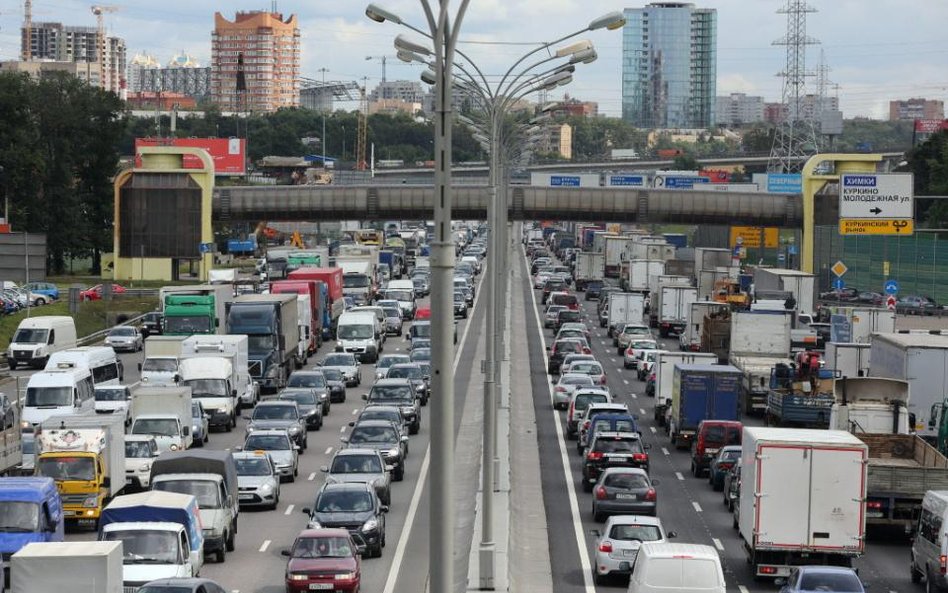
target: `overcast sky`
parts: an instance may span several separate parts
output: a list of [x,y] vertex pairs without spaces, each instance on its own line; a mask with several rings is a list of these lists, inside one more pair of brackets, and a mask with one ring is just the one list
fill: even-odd
[[[943,32],[948,21],[948,0],[809,0],[818,11],[808,16],[808,35],[822,42],[807,49],[807,67],[815,69],[823,52],[845,116],[887,117],[889,99],[919,97],[944,100],[948,94],[948,36]],[[395,60],[392,41],[399,32],[419,37],[399,26],[372,22],[363,15],[366,2],[358,0],[278,0],[278,11],[299,16],[302,39],[302,75],[320,80],[326,67],[326,80],[367,80],[371,89],[381,78],[381,62],[365,57],[389,55],[387,79],[417,78],[422,69]],[[550,41],[568,34],[608,11],[641,6],[612,0],[471,0],[462,28],[462,49],[488,74],[499,74],[530,48],[526,43]],[[738,92],[761,95],[768,101],[779,101],[781,84],[776,74],[784,65],[784,48],[771,43],[785,34],[786,17],[776,13],[785,0],[705,0],[695,5],[718,9],[717,95]],[[107,16],[109,34],[125,38],[130,58],[139,51],[154,54],[164,64],[177,52],[186,51],[207,65],[210,57],[210,38],[215,10],[232,20],[236,10],[270,9],[270,1],[177,0],[109,2],[121,9]],[[600,54],[597,62],[578,68],[572,85],[558,89],[556,99],[564,91],[579,99],[598,101],[603,114],[621,114],[621,31],[600,31],[579,37],[592,40]],[[55,21],[70,25],[95,26],[89,7],[93,2],[33,0],[35,21]],[[22,23],[22,0],[0,3],[0,59],[16,59],[19,53],[19,29]],[[378,0],[380,4],[416,25],[423,24],[420,0]]]

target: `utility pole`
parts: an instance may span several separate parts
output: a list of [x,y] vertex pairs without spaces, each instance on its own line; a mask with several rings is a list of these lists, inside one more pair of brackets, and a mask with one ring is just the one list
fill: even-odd
[[[321,152],[323,156],[323,163],[324,169],[326,164],[326,157],[328,154],[328,144],[326,134],[326,111],[322,109],[322,121],[321,144]],[[322,74],[323,90],[325,89],[325,77],[328,69],[324,67],[316,70]]]

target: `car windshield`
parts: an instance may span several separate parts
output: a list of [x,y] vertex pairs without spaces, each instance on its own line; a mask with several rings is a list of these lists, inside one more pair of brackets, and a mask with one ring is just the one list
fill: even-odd
[[801,591],[827,591],[847,593],[857,593],[863,591],[860,581],[855,575],[849,573],[835,572],[806,571],[800,578],[798,589]]
[[431,353],[430,348],[420,348],[418,349],[413,349],[410,356],[411,361],[415,362],[420,361],[431,361]]
[[45,407],[68,406],[72,404],[73,400],[73,387],[63,386],[65,387],[28,387],[27,389],[25,406],[30,407]]
[[424,375],[420,367],[414,366],[392,366],[386,376],[388,378],[398,378],[419,379],[423,379]]
[[566,377],[562,378],[560,382],[566,385],[580,386],[585,385],[590,386],[594,384],[590,376],[586,375],[582,375],[584,376]]
[[580,394],[575,397],[574,408],[577,410],[585,410],[592,402],[604,403],[608,401],[606,394]]
[[385,294],[385,298],[404,302],[407,301],[414,301],[414,294],[412,291],[404,290],[386,290],[384,294]]
[[372,401],[394,401],[411,400],[414,396],[410,385],[374,385],[371,390],[368,399]]
[[32,438],[27,438],[24,436],[22,443],[22,451],[24,455],[30,455],[35,454],[35,440]]
[[313,387],[318,388],[322,388],[326,387],[326,379],[323,373],[294,373],[288,378],[287,387],[305,388],[309,388]]
[[347,558],[353,556],[353,551],[348,538],[340,537],[308,537],[297,539],[290,555],[295,558]]
[[38,475],[44,476],[60,481],[70,480],[85,481],[91,481],[95,479],[95,468],[94,459],[90,457],[78,457],[69,456],[61,457],[40,458],[36,465]]
[[656,343],[652,341],[636,341],[631,344],[633,349],[647,350],[651,350],[656,348]]
[[311,391],[289,391],[280,394],[279,399],[284,400],[291,400],[303,405],[316,405],[316,399],[315,394]]
[[177,371],[178,365],[177,360],[172,358],[146,358],[142,364],[142,371],[161,372],[173,372]]
[[271,467],[266,458],[261,456],[257,457],[235,457],[236,470],[238,476],[266,476],[272,474]]
[[192,396],[197,398],[204,397],[214,398],[215,397],[228,397],[228,385],[227,381],[219,378],[195,378],[184,381],[182,385],[191,388]]
[[337,339],[369,339],[373,337],[373,328],[371,324],[360,324],[356,325],[349,324],[338,326],[337,333]]
[[651,486],[648,479],[644,474],[619,472],[607,475],[604,481],[604,485],[615,488],[629,490],[647,489]]
[[733,428],[722,426],[707,426],[705,430],[705,441],[717,444],[723,443],[727,445],[735,445],[740,444],[740,440],[741,436],[740,432]]
[[116,327],[109,332],[109,336],[135,336],[137,332],[134,328],[130,327]]
[[352,444],[357,444],[398,443],[399,437],[394,428],[389,426],[365,426],[356,424],[353,428],[348,440]]
[[381,473],[383,470],[380,460],[377,456],[369,455],[340,455],[335,458],[330,469],[330,473]]
[[618,439],[607,438],[603,439],[598,439],[594,448],[595,451],[605,453],[640,453],[644,451],[643,447],[638,439]]
[[28,344],[44,344],[47,342],[48,330],[44,329],[24,329],[26,328],[17,330],[12,340],[13,343]]
[[[125,531],[107,531],[103,534],[106,541],[122,541],[123,564],[180,564],[178,536],[175,531],[168,531],[140,529]],[[169,593],[170,589],[163,587],[157,590],[163,593]],[[191,593],[191,588],[175,588],[184,592]],[[146,587],[137,591],[145,591],[152,588]]]
[[132,434],[178,437],[178,423],[173,419],[151,418],[140,418],[135,421],[132,430]]
[[260,434],[252,434],[247,437],[243,449],[250,451],[277,451],[290,450],[292,447],[287,436],[282,434],[272,434],[268,435]]
[[96,387],[94,393],[95,401],[126,401],[127,392],[125,387],[110,388],[104,387]]
[[359,416],[358,420],[387,420],[399,424],[402,422],[401,413],[395,409],[391,409],[391,410],[380,407],[371,406],[364,409],[364,410]]
[[126,458],[148,458],[153,456],[153,452],[156,451],[156,446],[153,442],[147,441],[125,441],[125,454]]
[[570,367],[570,372],[575,373],[580,373],[592,375],[598,375],[602,374],[602,369],[600,365],[594,363],[582,362],[572,363]]
[[557,306],[552,306],[548,309],[547,314],[552,317],[556,317],[560,311],[566,310],[566,306],[555,305]]
[[343,381],[343,376],[342,372],[338,369],[332,368],[325,368],[322,372],[327,381]]
[[329,355],[323,360],[323,366],[334,366],[341,367],[356,366],[355,360],[352,355],[340,354]]
[[254,410],[252,420],[297,420],[298,416],[296,406],[288,405],[269,405],[265,406],[257,406]]
[[737,460],[741,455],[741,450],[734,449],[736,450],[725,450],[721,452],[720,457],[721,461],[728,461],[732,462]]
[[613,430],[619,432],[634,432],[635,428],[634,421],[630,419],[618,420],[599,419],[594,421],[593,425],[592,432],[607,430]]
[[155,490],[188,494],[194,496],[197,500],[199,508],[204,509],[220,508],[219,486],[216,482],[209,480],[186,479],[182,480],[172,480],[153,482],[152,487]]
[[316,511],[324,513],[342,512],[351,513],[371,511],[373,508],[372,501],[369,493],[365,491],[337,491],[329,490],[321,493],[316,504]]
[[39,531],[40,508],[38,503],[31,502],[9,501],[0,501],[0,533],[27,533]]
[[388,368],[392,366],[401,362],[406,362],[410,357],[403,355],[385,355],[380,358],[376,364],[376,369],[383,369]]
[[369,287],[371,283],[369,277],[363,274],[345,274],[343,277],[343,288],[362,288]]
[[395,308],[385,308],[383,310],[386,318],[400,318],[401,314],[399,310]]
[[628,525],[614,525],[610,531],[609,536],[610,539],[625,541],[657,541],[662,539],[662,535],[658,526],[652,525],[639,525],[632,524]]

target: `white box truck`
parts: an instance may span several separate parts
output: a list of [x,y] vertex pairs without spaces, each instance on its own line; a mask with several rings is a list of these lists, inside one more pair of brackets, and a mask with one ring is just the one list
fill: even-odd
[[825,346],[824,358],[825,368],[835,371],[839,377],[863,377],[869,375],[871,346],[869,343],[846,343],[828,342]]
[[11,557],[11,590],[21,593],[123,593],[123,544],[118,541],[91,542],[87,541],[29,543]]
[[[252,407],[259,398],[259,390],[249,373],[248,337],[244,335],[226,335],[216,336],[196,335],[188,338],[182,345],[180,374],[183,386],[192,386],[192,398],[201,397],[205,410],[216,412],[216,417],[212,417],[211,424],[226,427],[228,421],[226,416],[231,416],[230,428],[234,428],[236,417],[242,406]],[[212,378],[216,382],[215,393],[197,392],[195,388],[196,380],[202,377],[193,373],[199,368],[208,370],[212,374],[207,374],[202,378]],[[206,363],[195,367],[194,359],[205,359]],[[222,360],[230,363],[230,368],[221,364]],[[211,367],[216,367],[217,371],[211,371]],[[228,384],[225,391],[224,381]]]
[[611,337],[620,324],[633,323],[639,324],[643,323],[644,307],[644,295],[637,293],[610,293],[608,305],[608,333]]
[[705,316],[712,313],[721,312],[729,309],[728,305],[718,302],[703,300],[699,300],[690,304],[687,323],[686,327],[679,337],[679,346],[682,351],[691,351],[695,352],[700,350]]
[[743,372],[742,409],[744,413],[763,415],[766,410],[772,370],[777,363],[792,364],[790,357],[790,318],[781,312],[774,313],[762,312],[737,312],[731,316],[731,329],[729,362]]
[[[655,380],[654,393],[652,393],[656,398],[654,409],[654,418],[660,426],[665,426],[667,435],[668,429],[666,422],[666,413],[672,402],[672,393],[675,364],[718,364],[718,357],[712,353],[671,352],[663,351],[657,354],[657,358],[653,368],[655,372]],[[645,395],[650,395],[647,390]]]
[[918,435],[928,439],[937,439],[938,430],[946,415],[944,401],[948,392],[948,335],[905,333],[888,334],[876,334],[872,336],[870,356],[870,376],[904,380],[909,382],[910,388],[909,413],[915,416],[915,429]]
[[645,293],[649,291],[651,284],[651,278],[660,276],[665,274],[665,262],[658,260],[638,260],[634,259],[629,262],[628,269],[628,273],[622,280],[625,284],[624,289],[630,292],[640,292]]
[[779,291],[790,292],[796,302],[796,309],[801,313],[814,314],[816,302],[816,280],[813,274],[794,270],[770,268],[758,268],[754,275],[754,291]]
[[576,253],[574,276],[575,289],[578,291],[584,291],[587,283],[591,281],[601,281],[604,277],[604,269],[605,255],[601,253],[585,252]]
[[835,401],[832,407],[829,428],[855,433],[886,434],[908,434],[910,425],[908,409],[909,387],[907,382],[901,380],[866,377],[841,377],[833,382],[834,397]]
[[863,554],[865,545],[865,508],[868,448],[862,441],[846,431],[777,428],[743,427],[740,508],[738,527],[741,539],[754,575],[760,577],[787,577],[795,565],[822,565],[851,566],[853,560]]
[[142,387],[132,393],[130,405],[132,420],[130,434],[155,436],[160,452],[183,450],[189,448],[193,443],[193,436],[191,432],[191,408],[192,400],[190,387],[170,387]]
[[689,285],[663,285],[659,289],[657,305],[649,308],[657,313],[656,322],[661,338],[668,338],[671,334],[680,335],[687,325],[692,303],[698,300],[697,289]]
[[181,353],[182,343],[187,336],[175,336],[156,335],[146,338],[144,345],[144,361],[138,365],[142,384],[150,386],[169,385],[175,385],[178,368],[178,363]]
[[605,238],[605,250],[604,275],[608,278],[619,278],[620,263],[626,259],[630,259],[628,254],[632,244],[633,238],[626,236],[614,236]]

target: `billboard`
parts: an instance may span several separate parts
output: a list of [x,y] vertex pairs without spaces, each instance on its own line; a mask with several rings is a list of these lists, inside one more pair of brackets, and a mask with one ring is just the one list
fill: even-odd
[[742,247],[749,248],[760,248],[761,244],[761,236],[763,233],[764,245],[767,248],[775,248],[779,247],[779,229],[775,227],[767,227],[763,228],[759,227],[733,226],[730,229],[729,246],[734,249],[739,243]]
[[[214,162],[216,175],[232,176],[246,174],[246,140],[239,138],[136,138],[135,142],[136,162],[136,167],[141,165],[139,151],[140,147],[166,146],[201,148],[208,152]],[[184,169],[198,169],[202,167],[200,160],[189,156],[184,156]]]
[[948,120],[942,119],[916,119],[914,122],[914,132],[928,134],[948,129]]

